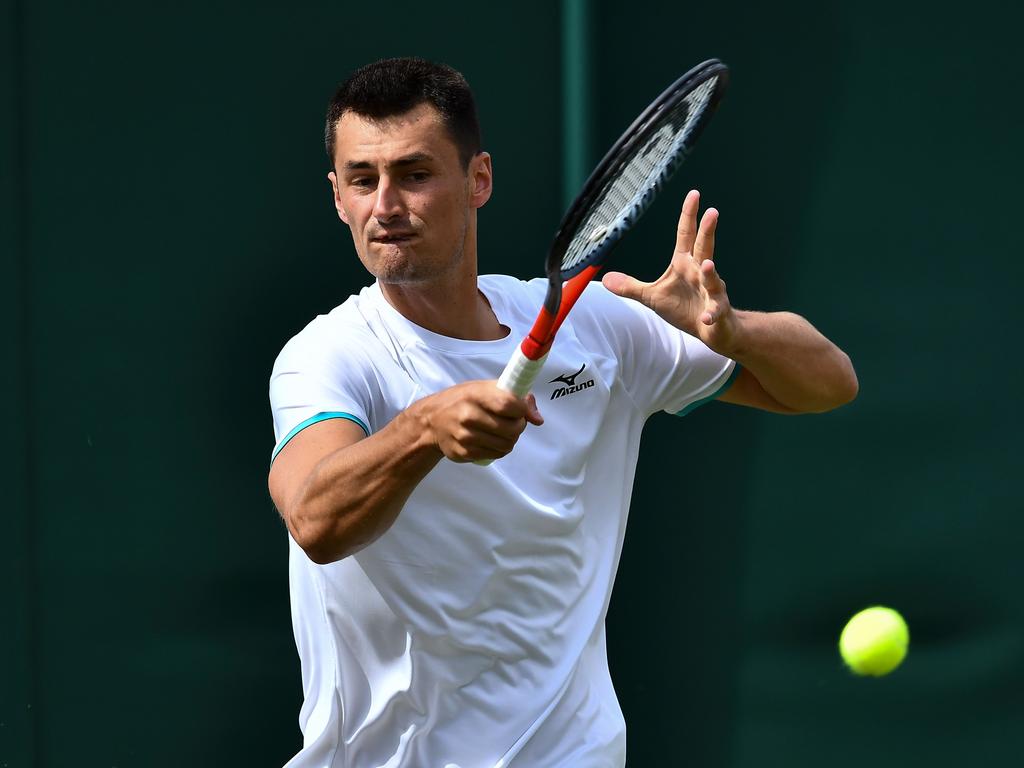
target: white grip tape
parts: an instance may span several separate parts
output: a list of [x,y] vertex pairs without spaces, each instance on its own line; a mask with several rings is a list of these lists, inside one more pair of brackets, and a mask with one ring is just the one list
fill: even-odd
[[528,359],[522,352],[518,346],[498,380],[497,384],[498,388],[511,393],[520,398],[525,397],[529,392],[546,359],[546,354],[536,361]]
[[[514,353],[497,381],[498,388],[511,393],[520,398],[525,397],[529,392],[546,359],[546,354],[536,361],[528,359],[522,352],[521,348],[517,346]],[[474,462],[479,465],[486,466],[492,463],[493,459],[483,459]]]

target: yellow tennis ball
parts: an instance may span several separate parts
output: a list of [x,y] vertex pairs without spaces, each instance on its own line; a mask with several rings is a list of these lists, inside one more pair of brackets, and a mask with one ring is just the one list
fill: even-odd
[[906,622],[898,612],[888,607],[874,606],[861,611],[851,618],[841,633],[839,647],[842,657],[851,670],[859,675],[882,676],[894,670],[905,658],[909,642],[909,632]]

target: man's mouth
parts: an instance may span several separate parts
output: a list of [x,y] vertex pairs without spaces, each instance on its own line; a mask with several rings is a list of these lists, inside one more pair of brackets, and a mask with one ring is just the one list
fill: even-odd
[[395,244],[406,243],[412,240],[417,236],[412,232],[404,232],[402,233],[394,233],[385,235],[381,235],[371,238],[371,242],[386,244]]

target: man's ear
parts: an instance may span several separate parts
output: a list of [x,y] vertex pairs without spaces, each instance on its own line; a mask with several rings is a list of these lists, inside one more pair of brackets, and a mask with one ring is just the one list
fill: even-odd
[[480,152],[471,159],[469,167],[470,195],[470,206],[475,209],[481,207],[490,199],[493,189],[493,176],[491,156],[486,152]]
[[335,208],[339,217],[344,223],[348,224],[349,222],[341,201],[337,177],[335,172],[331,171],[328,175],[332,188]]

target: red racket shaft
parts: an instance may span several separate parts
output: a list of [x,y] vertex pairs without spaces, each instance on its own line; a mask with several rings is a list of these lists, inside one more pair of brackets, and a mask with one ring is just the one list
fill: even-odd
[[563,285],[561,300],[557,314],[553,318],[546,308],[542,309],[532,329],[513,355],[498,381],[498,387],[519,397],[523,397],[527,394],[540,371],[556,334],[572,307],[601,267],[597,265],[590,265]]
[[[555,336],[571,308],[589,283],[592,277],[600,270],[600,266],[591,265],[564,284],[558,312],[554,317],[544,307],[528,335],[516,350],[497,382],[499,388],[512,393],[521,398],[527,395],[542,367]],[[485,459],[474,463],[485,466],[491,464],[493,460]]]
[[524,356],[531,361],[541,360],[549,350],[554,338],[572,307],[601,267],[593,265],[587,267],[580,273],[572,278],[563,285],[558,313],[553,317],[544,307],[528,335],[523,341],[520,348]]

